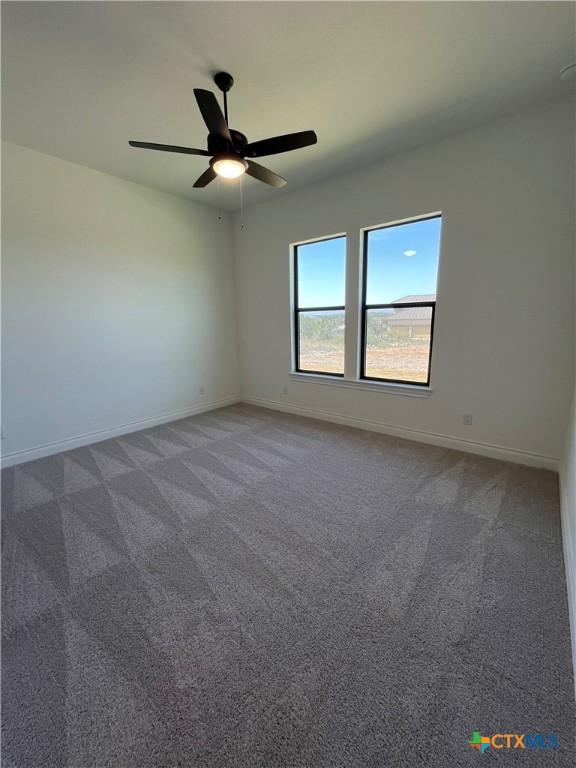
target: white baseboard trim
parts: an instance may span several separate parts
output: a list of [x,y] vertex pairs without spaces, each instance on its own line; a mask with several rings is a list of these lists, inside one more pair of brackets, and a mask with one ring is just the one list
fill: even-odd
[[257,397],[243,396],[232,396],[217,400],[195,404],[187,408],[170,411],[160,415],[133,421],[112,427],[10,453],[3,454],[0,459],[0,467],[5,468],[83,446],[212,410],[241,402],[276,410],[394,436],[516,463],[558,471],[558,460],[552,457],[477,441],[473,441],[432,432],[403,427],[373,420],[354,417],[331,411],[320,410]]
[[5,468],[51,455],[141,430],[226,406],[234,404],[241,400],[237,395],[217,400],[195,404],[186,408],[170,411],[157,416],[131,421],[120,425],[79,435],[73,437],[2,455],[0,459],[0,467]]
[[257,397],[242,396],[241,401],[253,405],[303,416],[336,423],[348,426],[448,448],[515,463],[558,471],[559,462],[557,458],[483,442],[468,440],[457,437],[410,428],[401,427],[383,422],[361,418],[352,417],[336,412],[315,409]]

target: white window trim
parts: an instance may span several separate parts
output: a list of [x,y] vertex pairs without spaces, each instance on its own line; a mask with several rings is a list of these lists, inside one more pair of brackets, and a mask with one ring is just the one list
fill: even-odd
[[360,390],[378,392],[386,394],[420,398],[428,398],[435,392],[430,386],[422,386],[411,384],[403,384],[336,377],[326,375],[291,371],[289,375],[291,379],[296,382],[325,385],[356,390]]

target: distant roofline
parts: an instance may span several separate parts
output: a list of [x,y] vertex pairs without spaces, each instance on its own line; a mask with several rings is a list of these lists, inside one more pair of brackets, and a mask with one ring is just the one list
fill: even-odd
[[434,301],[436,300],[436,293],[431,294],[417,295],[406,295],[390,303],[412,303]]

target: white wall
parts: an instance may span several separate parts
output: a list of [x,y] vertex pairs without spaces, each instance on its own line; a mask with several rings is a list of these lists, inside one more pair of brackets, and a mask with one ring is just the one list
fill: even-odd
[[33,458],[47,449],[33,450],[56,442],[49,450],[63,450],[75,443],[60,443],[80,435],[120,428],[130,423],[188,410],[235,397],[238,392],[233,269],[229,215],[221,223],[215,210],[8,143],[3,143],[3,326],[3,424],[6,434],[1,447],[8,462]]
[[[565,566],[566,572],[568,599],[570,615],[575,688],[576,690],[576,366],[575,366],[572,404],[566,427],[566,438],[563,457],[560,466],[561,508]],[[576,242],[573,253],[574,263],[574,284],[576,296]],[[576,345],[576,312],[574,322],[574,342]],[[576,136],[572,139],[576,142]]]
[[[461,445],[482,452],[554,467],[560,456],[571,392],[573,367],[572,268],[574,194],[573,181],[573,113],[569,100],[537,108],[331,181],[286,194],[247,209],[242,232],[235,221],[235,242],[243,396],[255,402],[312,414],[338,414],[352,423],[371,425],[416,438],[443,442],[440,436],[473,442]],[[433,393],[427,400],[290,380],[289,243],[344,231],[349,232],[349,257],[358,256],[360,228],[435,211],[444,212],[432,378]],[[473,426],[462,425],[463,413],[474,414]],[[348,272],[348,277],[357,283],[358,274]],[[357,295],[356,284],[347,296]]]
[[576,686],[576,386],[567,430],[565,452],[560,468],[562,525],[564,549],[564,554],[570,615],[573,657]]

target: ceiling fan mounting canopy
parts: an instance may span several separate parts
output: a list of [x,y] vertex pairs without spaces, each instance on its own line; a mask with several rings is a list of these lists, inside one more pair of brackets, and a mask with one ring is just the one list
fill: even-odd
[[234,81],[233,76],[226,72],[219,72],[214,75],[214,81],[219,89],[224,93],[228,92],[232,88]]
[[214,94],[210,91],[202,89],[194,89],[194,94],[201,113],[209,132],[207,140],[207,150],[147,142],[129,141],[130,146],[161,151],[210,157],[209,168],[193,183],[196,188],[207,186],[217,175],[226,178],[236,178],[244,173],[271,186],[282,187],[287,183],[284,178],[247,158],[261,157],[285,152],[316,144],[317,138],[314,131],[304,131],[279,136],[250,143],[244,134],[228,126],[228,115],[227,94],[234,84],[233,76],[225,72],[219,72],[214,75],[214,81],[223,95],[224,109],[223,113]]

